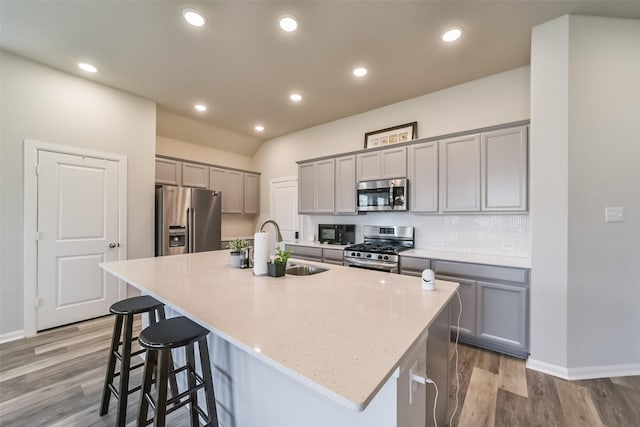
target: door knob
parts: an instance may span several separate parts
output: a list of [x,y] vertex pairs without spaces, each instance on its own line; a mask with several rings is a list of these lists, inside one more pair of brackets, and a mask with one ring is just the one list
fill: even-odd
[[114,248],[120,245],[116,243],[110,243],[109,246],[109,248]]

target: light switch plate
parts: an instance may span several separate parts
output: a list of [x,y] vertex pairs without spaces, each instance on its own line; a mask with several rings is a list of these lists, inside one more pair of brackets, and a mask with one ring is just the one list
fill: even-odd
[[605,222],[623,222],[624,218],[624,207],[605,207]]

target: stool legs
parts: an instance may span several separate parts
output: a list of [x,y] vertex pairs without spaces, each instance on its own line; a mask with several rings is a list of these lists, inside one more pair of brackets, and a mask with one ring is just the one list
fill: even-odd
[[126,419],[126,411],[129,392],[129,380],[131,357],[131,349],[133,325],[133,314],[129,315],[126,315],[124,321],[124,328],[123,347],[120,374],[120,381],[117,417],[117,426],[124,426]]
[[186,359],[188,368],[187,371],[188,385],[188,389],[194,390],[190,394],[191,401],[190,406],[191,416],[190,414],[191,422],[191,427],[197,427],[199,426],[197,406],[197,399],[196,380],[195,376],[196,368],[194,352],[194,344],[192,343],[186,346]]
[[122,316],[116,316],[112,338],[109,356],[108,366],[105,379],[102,398],[102,402],[100,412],[100,416],[105,415],[108,411],[111,394],[109,387],[113,382],[115,370],[116,360],[115,353],[118,349],[122,331],[122,326],[123,320]]
[[205,390],[207,411],[209,420],[209,425],[213,427],[218,427],[218,421],[213,384],[213,379],[209,354],[207,340],[205,337],[198,341],[202,371],[205,382]]
[[157,365],[157,354],[154,350],[150,352],[147,352],[146,356],[141,393],[140,409],[139,409],[137,425],[140,426],[146,426],[149,403],[146,396],[150,392],[153,381],[153,375]]

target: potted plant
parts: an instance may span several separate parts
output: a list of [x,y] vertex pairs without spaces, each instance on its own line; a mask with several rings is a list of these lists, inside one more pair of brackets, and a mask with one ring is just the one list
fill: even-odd
[[286,265],[291,255],[291,250],[284,250],[280,247],[276,247],[276,254],[274,258],[268,265],[268,275],[274,277],[279,277],[285,275]]
[[236,239],[229,242],[228,247],[230,251],[230,266],[235,268],[239,268],[241,263],[241,250],[248,247],[249,245],[247,241],[242,239]]

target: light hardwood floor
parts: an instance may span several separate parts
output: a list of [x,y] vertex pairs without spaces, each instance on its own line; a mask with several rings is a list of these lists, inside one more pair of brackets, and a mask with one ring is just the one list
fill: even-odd
[[[523,361],[461,344],[459,348],[459,407],[453,421],[455,426],[640,426],[640,377],[627,377],[569,382],[526,369]],[[34,337],[0,345],[0,426],[113,426],[115,417],[115,399],[112,398],[109,414],[104,417],[98,415],[113,321],[111,316],[43,332]],[[127,415],[128,425],[134,425],[138,401],[138,393],[131,395]],[[188,417],[181,411],[170,415],[170,426],[188,425]],[[450,414],[455,406],[455,365],[451,363]],[[132,374],[132,387],[140,383],[141,369]],[[452,350],[452,363],[456,356]],[[135,330],[141,329],[139,321]]]

